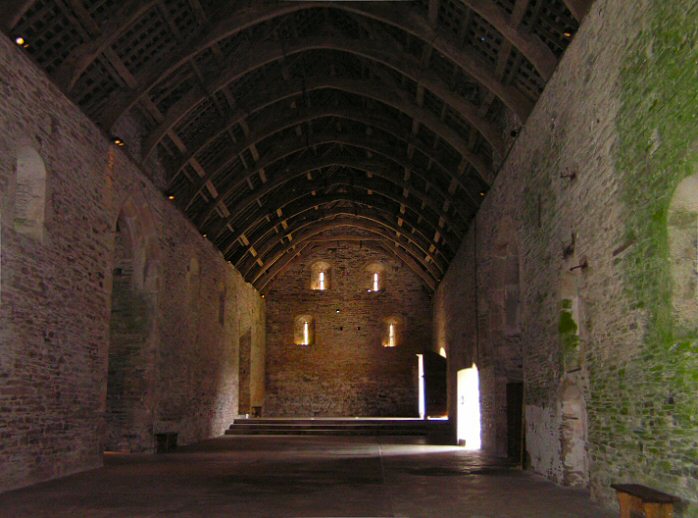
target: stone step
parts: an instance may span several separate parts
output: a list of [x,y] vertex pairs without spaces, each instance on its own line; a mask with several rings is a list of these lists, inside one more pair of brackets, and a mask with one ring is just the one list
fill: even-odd
[[340,418],[249,418],[245,419],[236,419],[226,432],[227,435],[423,435],[448,430],[448,424],[444,421],[427,421],[416,419],[384,419],[368,418],[364,419]]

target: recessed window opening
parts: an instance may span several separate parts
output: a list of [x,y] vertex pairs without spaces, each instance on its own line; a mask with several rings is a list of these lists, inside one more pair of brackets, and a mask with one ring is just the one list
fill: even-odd
[[307,346],[313,345],[314,341],[314,318],[310,315],[300,315],[295,318],[294,323],[294,345]]
[[302,345],[309,345],[309,339],[310,341],[309,334],[309,323],[308,321],[304,321],[303,326],[303,338]]
[[402,319],[400,317],[392,316],[384,320],[384,332],[382,342],[383,347],[390,348],[396,347],[400,344],[401,326]]
[[330,289],[331,281],[330,283],[331,274],[330,276],[331,265],[325,261],[318,261],[311,265],[310,286],[310,290],[325,291]]
[[36,150],[30,146],[23,146],[18,149],[17,155],[14,200],[14,227],[17,232],[28,236],[38,241],[42,242],[44,238],[44,225],[46,205],[46,183],[47,175],[44,161]]
[[385,266],[380,263],[371,263],[365,269],[368,274],[367,279],[368,282],[366,288],[368,293],[375,293],[383,291],[385,287]]

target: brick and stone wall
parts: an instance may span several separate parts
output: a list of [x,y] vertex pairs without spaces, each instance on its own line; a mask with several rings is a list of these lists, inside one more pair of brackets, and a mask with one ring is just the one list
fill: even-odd
[[238,412],[238,340],[248,331],[251,337],[250,388],[254,404],[263,400],[264,301],[151,183],[127,155],[138,147],[118,149],[6,38],[0,38],[0,491],[100,466],[104,448],[152,452],[156,432],[177,432],[182,444],[221,434]]
[[[316,251],[298,260],[276,280],[266,297],[267,313],[266,414],[276,416],[416,416],[418,412],[416,354],[430,348],[431,316],[431,298],[418,277],[399,261],[359,243],[348,242]],[[294,343],[294,319],[301,315],[311,316],[314,334],[313,344],[306,347]],[[327,262],[331,267],[329,276],[330,288],[325,291],[311,290],[311,266],[319,261]],[[378,293],[369,293],[370,274],[366,267],[377,262],[384,267],[385,289]],[[387,348],[382,345],[386,338],[386,318],[395,317],[399,320],[397,347]]]
[[[454,372],[475,362],[482,368],[483,439],[488,448],[502,453],[501,421],[505,420],[502,385],[521,376],[525,385],[526,446],[531,469],[560,483],[590,487],[594,498],[615,506],[612,482],[638,482],[676,495],[685,500],[683,516],[698,514],[697,450],[698,428],[698,330],[695,321],[682,321],[677,296],[695,292],[695,280],[672,271],[681,260],[673,255],[674,234],[684,221],[695,221],[695,210],[669,211],[677,187],[687,176],[698,174],[698,60],[697,3],[687,0],[668,2],[597,0],[515,143],[447,275],[439,287],[434,304],[435,347],[447,346],[450,361],[452,410],[456,394]],[[507,293],[514,276],[493,264],[512,254],[501,250],[514,245],[519,266],[518,330],[508,328],[506,315],[515,301]],[[696,258],[694,222],[692,228],[692,258]]]

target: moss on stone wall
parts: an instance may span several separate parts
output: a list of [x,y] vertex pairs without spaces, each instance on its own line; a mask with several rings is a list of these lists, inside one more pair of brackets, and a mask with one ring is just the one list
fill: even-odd
[[677,185],[685,177],[698,172],[698,6],[694,0],[677,0],[669,2],[653,2],[648,25],[632,43],[622,71],[621,107],[617,121],[619,141],[616,158],[617,173],[622,179],[627,239],[636,243],[620,264],[631,309],[640,309],[647,320],[641,352],[625,365],[622,376],[601,364],[591,372],[593,401],[600,418],[591,441],[600,443],[611,436],[616,444],[603,450],[604,460],[642,482],[668,491],[693,501],[685,511],[685,516],[697,516],[698,469],[698,327],[678,333],[672,317],[671,284],[667,221],[669,206]]
[[572,301],[568,299],[562,299],[558,328],[562,351],[563,365],[566,370],[577,368],[579,365],[579,337],[578,332],[579,328],[573,316],[572,309]]

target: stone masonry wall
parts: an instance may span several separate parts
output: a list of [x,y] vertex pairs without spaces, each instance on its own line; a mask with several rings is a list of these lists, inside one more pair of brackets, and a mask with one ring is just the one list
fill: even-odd
[[[476,320],[476,313],[492,303],[491,288],[486,282],[487,263],[498,256],[502,241],[517,244],[520,273],[520,341],[525,387],[526,446],[531,469],[560,483],[590,487],[593,497],[615,507],[612,482],[638,482],[683,498],[679,516],[698,516],[698,448],[698,329],[695,322],[679,322],[676,295],[690,290],[695,300],[695,278],[679,284],[671,269],[681,260],[671,255],[672,201],[677,186],[686,176],[698,174],[698,24],[698,4],[691,0],[669,2],[597,0],[515,143],[435,298],[435,347],[447,345],[452,373],[473,361],[486,363],[486,356],[515,358],[520,352],[491,337],[503,334],[504,319]],[[492,384],[481,384],[483,403],[494,396]],[[492,429],[485,427],[483,440],[497,442]],[[503,274],[489,279],[502,287],[507,281]],[[694,222],[691,254],[696,257]],[[451,380],[451,398],[456,388]]]
[[[153,452],[155,433],[178,432],[180,445],[221,434],[237,413],[237,351],[239,335],[252,328],[256,399],[263,397],[259,390],[263,349],[264,301],[148,180],[124,151],[113,146],[87,118],[51,84],[49,79],[10,40],[0,37],[0,492],[102,465],[104,447]],[[132,427],[110,444],[106,386],[109,368],[114,372],[111,389],[127,394],[130,408],[118,410],[118,419]],[[43,160],[46,191],[38,214],[35,209],[41,176],[22,176]],[[114,256],[117,221],[121,233],[127,236],[128,262]],[[114,324],[111,334],[120,338],[111,355],[120,359],[110,365],[110,318]],[[112,313],[112,286],[118,291]],[[131,275],[121,291],[125,274]]]
[[[266,415],[281,416],[416,416],[418,412],[417,385],[417,353],[430,348],[431,315],[431,298],[418,277],[399,261],[359,244],[350,242],[315,252],[296,261],[291,268],[277,278],[267,296],[267,314]],[[311,315],[314,321],[314,343],[307,347],[294,344],[294,318],[298,315]],[[318,261],[325,261],[331,265],[329,290],[325,291],[310,290],[310,269]],[[380,293],[367,293],[371,276],[364,268],[375,261],[385,265],[385,290]],[[390,317],[402,318],[398,333],[398,346],[393,348],[382,347],[387,325],[384,320]]]

